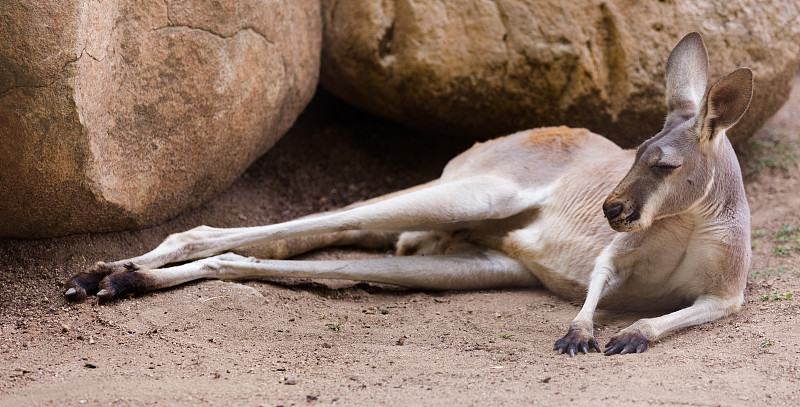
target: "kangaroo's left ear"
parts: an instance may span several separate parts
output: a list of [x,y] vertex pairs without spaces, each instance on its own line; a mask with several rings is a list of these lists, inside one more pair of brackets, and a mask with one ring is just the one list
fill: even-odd
[[753,74],[749,68],[739,68],[719,80],[712,86],[703,100],[697,122],[699,129],[698,142],[712,140],[721,132],[731,127],[737,123],[747,109],[751,100],[753,92]]
[[666,99],[668,111],[666,123],[671,123],[671,117],[680,116],[695,116],[700,109],[700,103],[703,98],[707,84],[708,57],[706,48],[700,34],[694,32],[684,36],[681,40],[673,49],[667,61],[666,70]]

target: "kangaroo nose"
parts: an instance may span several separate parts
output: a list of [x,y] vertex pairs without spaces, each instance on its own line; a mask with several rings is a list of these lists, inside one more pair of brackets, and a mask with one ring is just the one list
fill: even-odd
[[610,220],[614,219],[620,215],[623,209],[623,204],[618,201],[608,202],[604,203],[603,208],[604,213],[606,218]]

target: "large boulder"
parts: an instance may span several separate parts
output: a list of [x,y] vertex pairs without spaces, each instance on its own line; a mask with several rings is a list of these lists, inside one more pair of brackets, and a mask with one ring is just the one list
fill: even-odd
[[152,225],[200,203],[227,186],[283,135],[312,97],[318,81],[321,28],[319,0],[265,1],[143,0],[99,1],[85,0],[5,0],[0,3],[0,233],[0,237],[41,237],[91,231],[108,231]]
[[698,31],[704,36],[710,55],[709,80],[715,80],[739,66],[748,66],[755,71],[755,94],[747,114],[729,135],[737,144],[744,140],[781,106],[788,96],[791,80],[800,62],[800,2],[780,0],[683,1],[593,0],[567,1],[525,0],[454,0],[448,1],[322,0],[324,27],[321,84],[347,102],[424,131],[483,138],[531,127],[562,124],[589,128],[629,147],[656,133],[661,128],[665,114],[664,91],[665,63],[671,49],[687,32]]

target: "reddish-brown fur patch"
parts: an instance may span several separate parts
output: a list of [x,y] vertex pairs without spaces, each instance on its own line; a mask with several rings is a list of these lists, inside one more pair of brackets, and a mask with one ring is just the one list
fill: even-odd
[[535,129],[529,132],[526,142],[527,146],[535,148],[541,148],[545,146],[553,151],[559,151],[568,150],[582,145],[582,141],[590,137],[591,133],[585,129],[577,129],[564,126],[550,127]]

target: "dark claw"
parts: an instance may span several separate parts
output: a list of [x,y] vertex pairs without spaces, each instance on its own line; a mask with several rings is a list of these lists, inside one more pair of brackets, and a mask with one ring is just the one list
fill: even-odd
[[559,355],[565,353],[569,354],[570,357],[574,357],[574,355],[581,352],[587,355],[592,348],[600,353],[599,347],[595,339],[592,337],[587,338],[581,334],[580,330],[571,328],[563,338],[557,340],[553,349],[557,351]]
[[601,350],[595,338],[591,338],[589,341],[589,347],[599,353],[601,353]]
[[73,286],[68,289],[64,294],[67,300],[75,302],[82,302],[86,300],[87,296],[86,290],[82,287],[78,286]]
[[641,332],[624,332],[613,337],[606,346],[604,355],[608,356],[616,354],[641,353],[647,350],[650,341]]
[[619,349],[622,345],[621,344],[617,344],[613,345],[612,347],[610,343],[608,345],[607,343],[604,353],[605,356],[608,356],[619,353]]
[[109,291],[105,289],[101,289],[96,295],[101,302],[109,301],[115,298],[115,293]]

